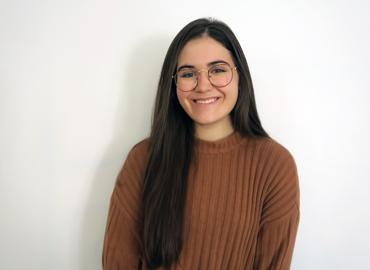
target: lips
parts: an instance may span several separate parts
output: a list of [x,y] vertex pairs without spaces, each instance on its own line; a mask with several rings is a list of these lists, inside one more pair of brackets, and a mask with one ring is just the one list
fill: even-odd
[[209,97],[209,98],[193,99],[193,102],[199,104],[210,104],[215,102],[221,97]]

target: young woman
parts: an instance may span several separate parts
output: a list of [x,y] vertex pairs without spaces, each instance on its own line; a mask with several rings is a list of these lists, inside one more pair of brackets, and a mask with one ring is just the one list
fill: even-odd
[[289,269],[299,221],[299,189],[297,169],[294,159],[288,150],[269,136],[262,127],[257,112],[252,83],[246,59],[237,39],[229,27],[220,21],[209,19],[198,19],[185,26],[177,35],[171,44],[166,55],[159,81],[150,136],[137,144],[130,151],[120,172],[111,198],[103,251],[103,266],[105,270],[132,269],[236,270],[243,269]]

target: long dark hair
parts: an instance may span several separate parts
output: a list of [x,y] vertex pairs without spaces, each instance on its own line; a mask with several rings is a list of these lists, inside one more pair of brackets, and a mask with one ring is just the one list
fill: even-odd
[[239,74],[239,90],[237,102],[231,113],[233,128],[243,136],[258,137],[269,137],[261,125],[256,107],[253,87],[247,62],[239,42],[230,28],[223,22],[209,18],[201,18],[187,24],[176,36],[170,45],[165,58],[161,72],[153,114],[151,132],[149,139],[149,156],[145,174],[143,196],[143,258],[150,270],[162,266],[169,268],[173,262],[177,262],[183,246],[183,230],[188,171],[194,156],[193,144],[194,140],[194,125],[193,121],[182,108],[177,98],[176,91],[176,86],[172,77],[176,71],[178,55],[188,41],[206,35],[216,40],[230,51]]

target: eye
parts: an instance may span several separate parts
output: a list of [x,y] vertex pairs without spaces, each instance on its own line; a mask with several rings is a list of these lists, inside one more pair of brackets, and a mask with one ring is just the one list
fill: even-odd
[[210,73],[213,74],[215,74],[227,72],[227,67],[220,65],[219,66],[215,66],[210,69]]
[[193,78],[195,75],[195,71],[191,70],[182,70],[178,73],[178,77],[181,78]]

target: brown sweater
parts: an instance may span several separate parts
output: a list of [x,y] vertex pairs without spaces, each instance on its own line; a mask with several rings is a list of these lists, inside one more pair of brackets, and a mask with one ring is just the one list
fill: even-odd
[[[191,167],[189,173],[187,198],[185,212],[184,246],[178,264],[172,266],[170,270],[210,270],[289,269],[290,265],[299,221],[299,189],[297,169],[294,159],[288,150],[274,140],[268,138],[256,139],[242,137],[237,131],[215,143],[197,139],[195,144],[199,165],[197,170]],[[103,250],[103,270],[137,270],[142,246],[139,233],[141,213],[139,213],[144,172],[148,154],[148,138],[132,147],[120,172],[111,198]],[[148,269],[144,264],[142,269]]]

